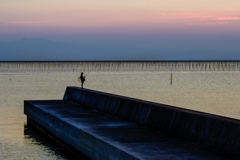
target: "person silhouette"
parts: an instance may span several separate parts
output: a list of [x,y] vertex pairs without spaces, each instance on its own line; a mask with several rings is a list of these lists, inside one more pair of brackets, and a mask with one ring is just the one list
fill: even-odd
[[85,80],[85,78],[87,77],[83,76],[83,72],[82,71],[80,76],[81,82],[81,88],[83,88],[83,84]]

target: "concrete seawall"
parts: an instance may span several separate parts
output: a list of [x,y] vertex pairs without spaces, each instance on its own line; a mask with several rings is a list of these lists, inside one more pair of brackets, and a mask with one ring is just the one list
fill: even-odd
[[[140,100],[81,88],[75,87],[67,87],[63,100],[47,101],[24,101],[24,112],[27,117],[40,125],[70,145],[83,153],[92,159],[164,159],[218,159],[240,159],[240,121],[215,115],[183,109],[171,106],[155,103]],[[210,152],[201,148],[204,147],[215,152]]]
[[86,90],[80,90],[77,88],[72,87],[68,87],[65,94],[64,99],[78,104],[82,104],[86,107],[98,110],[105,113],[121,118],[127,121],[133,122],[143,126],[151,128],[157,131],[159,131],[178,137],[190,142],[218,152],[220,152],[231,156],[240,158],[240,120],[233,119],[210,114],[189,110],[166,105],[148,102],[140,100],[94,91]]

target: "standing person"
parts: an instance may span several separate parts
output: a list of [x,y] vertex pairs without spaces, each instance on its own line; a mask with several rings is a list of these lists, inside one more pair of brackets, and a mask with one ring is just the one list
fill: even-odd
[[82,71],[80,76],[81,82],[81,88],[83,88],[83,84],[85,80],[85,78],[87,77],[83,76],[83,72]]

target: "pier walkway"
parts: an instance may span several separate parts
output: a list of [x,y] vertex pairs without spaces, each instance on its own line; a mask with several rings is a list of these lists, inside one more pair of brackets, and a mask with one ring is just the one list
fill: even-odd
[[[219,160],[232,159],[225,154],[219,153],[205,149],[200,146],[173,135],[158,131],[152,128],[145,127],[134,122],[128,121],[118,116],[115,116],[105,112],[90,107],[86,107],[86,101],[82,104],[77,101],[74,102],[74,98],[82,96],[75,93],[68,87],[63,100],[32,100],[24,102],[24,112],[28,118],[37,123],[64,141],[90,158],[100,160],[131,160],[135,159],[148,160],[192,160]],[[88,91],[89,90],[73,87],[72,89],[76,91],[84,90]]]

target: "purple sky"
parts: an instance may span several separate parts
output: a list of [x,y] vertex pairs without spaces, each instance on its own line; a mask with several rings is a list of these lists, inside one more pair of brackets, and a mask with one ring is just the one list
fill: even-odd
[[[227,51],[234,51],[234,53],[239,53],[240,60],[240,3],[238,0],[198,0],[194,1],[190,0],[177,0],[162,2],[158,0],[151,0],[147,1],[143,0],[124,0],[120,1],[114,0],[110,1],[106,0],[91,1],[43,0],[38,2],[30,0],[20,1],[16,0],[4,1],[0,5],[0,41],[5,41],[9,42],[18,41],[25,37],[28,38],[44,38],[44,39],[78,45],[95,46],[106,51],[108,47],[114,47],[125,51],[129,45],[137,57],[138,49],[142,47],[149,48],[149,54],[157,54],[164,50],[178,51],[201,50],[210,50],[227,53]],[[97,51],[92,52],[93,58]],[[111,50],[111,54],[118,54]],[[216,60],[219,56],[215,53]]]

